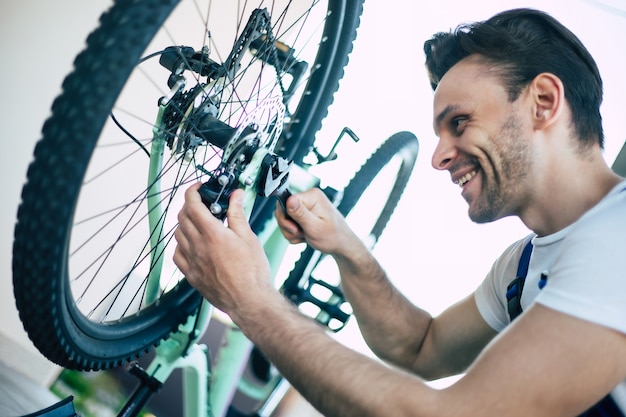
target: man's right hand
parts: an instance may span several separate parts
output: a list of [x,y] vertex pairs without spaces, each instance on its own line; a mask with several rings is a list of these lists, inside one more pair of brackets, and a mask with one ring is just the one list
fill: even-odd
[[341,255],[348,248],[359,240],[349,227],[341,214],[320,189],[314,188],[307,191],[290,196],[286,203],[287,218],[281,206],[277,205],[275,214],[282,233],[290,243],[300,243],[305,242],[323,253],[334,255]]

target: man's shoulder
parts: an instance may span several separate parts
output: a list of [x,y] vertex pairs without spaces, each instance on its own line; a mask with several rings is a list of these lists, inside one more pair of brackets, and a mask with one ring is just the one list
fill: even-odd
[[597,238],[613,236],[626,240],[626,179],[616,187],[602,200],[595,206],[582,216],[574,225],[570,234],[577,235],[581,234],[588,235],[593,238]]

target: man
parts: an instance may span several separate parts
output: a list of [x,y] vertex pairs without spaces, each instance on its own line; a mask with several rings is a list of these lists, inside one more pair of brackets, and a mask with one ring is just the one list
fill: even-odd
[[[276,213],[285,236],[292,242],[304,241],[333,257],[340,268],[343,290],[351,303],[363,335],[374,352],[393,367],[366,358],[334,342],[319,326],[300,315],[272,286],[264,253],[244,218],[238,190],[232,195],[227,228],[209,214],[193,186],[186,194],[186,203],[180,214],[175,261],[190,282],[216,307],[226,312],[304,396],[326,416],[579,416],[611,393],[602,404],[604,415],[619,415],[619,405],[626,410],[626,255],[626,182],[611,171],[602,158],[603,135],[599,110],[603,87],[594,61],[576,37],[551,17],[533,10],[514,10],[497,15],[487,21],[436,35],[424,45],[434,94],[434,129],[440,140],[432,158],[433,168],[449,171],[452,181],[460,185],[472,221],[486,222],[517,215],[534,233],[509,247],[495,263],[477,292],[435,317],[412,305],[392,286],[380,266],[318,189],[293,196],[286,202],[289,221],[281,211]],[[466,373],[458,382],[443,390],[433,390],[421,381],[461,373]],[[522,293],[506,289],[517,274],[527,276]],[[512,323],[516,310],[524,310]]]

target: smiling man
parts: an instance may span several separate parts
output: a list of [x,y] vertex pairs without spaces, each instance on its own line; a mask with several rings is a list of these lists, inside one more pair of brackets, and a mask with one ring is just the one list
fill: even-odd
[[[488,222],[514,213],[511,206],[514,201],[527,201],[527,196],[520,193],[522,184],[532,171],[533,157],[529,141],[524,140],[525,131],[518,115],[520,103],[509,103],[506,92],[500,83],[493,83],[498,76],[485,77],[485,66],[476,56],[465,60],[448,73],[435,95],[435,131],[441,139],[431,161],[435,168],[449,171],[453,181],[461,187],[463,196],[469,204],[469,217],[476,222]],[[475,135],[475,139],[456,146],[457,137]],[[467,86],[463,90],[456,88],[459,84]]]
[[[553,18],[539,11],[520,9],[501,13],[486,21],[457,28],[454,32],[437,34],[424,44],[431,83],[435,92],[433,124],[439,141],[431,161],[435,169],[448,171],[467,203],[469,217],[476,222],[489,222],[508,216],[518,216],[533,233],[512,244],[495,262],[477,291],[436,317],[411,304],[389,281],[384,271],[318,189],[295,195],[287,201],[287,218],[280,210],[276,212],[284,234],[292,242],[305,241],[334,258],[341,272],[343,290],[350,301],[364,337],[374,352],[392,367],[362,356],[336,343],[319,326],[303,316],[274,290],[263,251],[244,218],[240,191],[232,194],[227,227],[211,216],[202,203],[195,186],[188,189],[176,237],[179,243],[174,259],[187,278],[209,301],[228,315],[311,403],[327,416],[621,416],[626,401],[626,181],[612,172],[602,157],[603,137],[599,108],[602,98],[602,84],[595,62],[577,38]],[[422,381],[461,373],[465,375],[449,388],[435,391]]]

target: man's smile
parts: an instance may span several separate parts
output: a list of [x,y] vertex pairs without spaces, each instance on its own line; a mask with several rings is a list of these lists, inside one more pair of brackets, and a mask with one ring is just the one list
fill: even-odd
[[468,173],[453,181],[453,182],[461,187],[461,188],[477,174],[477,170],[475,169]]

